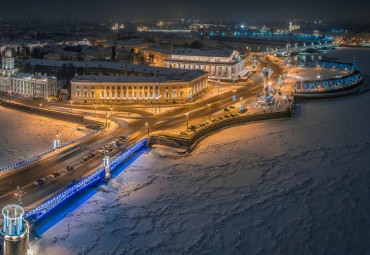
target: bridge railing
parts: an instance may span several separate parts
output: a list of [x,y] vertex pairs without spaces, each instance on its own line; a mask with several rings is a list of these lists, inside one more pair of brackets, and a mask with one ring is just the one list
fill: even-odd
[[[25,214],[25,218],[29,221],[32,222],[36,221],[47,214],[53,209],[57,206],[82,190],[87,187],[105,178],[105,169],[103,166],[93,173],[72,186],[60,194],[48,200]],[[125,160],[130,157],[134,153],[145,147],[147,143],[147,138],[145,138],[140,141],[136,143],[112,161],[110,163],[110,170],[113,170]]]
[[[1,168],[0,171],[1,172],[2,172],[27,164],[43,157],[52,153],[56,151],[56,149],[52,149],[48,151],[40,154],[31,158],[24,160],[9,166]],[[100,132],[102,130],[97,130],[84,136],[75,140],[65,144],[57,148],[59,149],[63,148],[72,144],[80,141]]]

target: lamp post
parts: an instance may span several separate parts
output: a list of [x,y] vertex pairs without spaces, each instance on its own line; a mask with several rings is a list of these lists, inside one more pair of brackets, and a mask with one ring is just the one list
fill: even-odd
[[145,124],[145,125],[147,128],[147,134],[149,140],[149,124],[147,120]]
[[232,90],[233,94],[234,107],[235,109],[235,104],[236,98],[235,97],[236,89],[235,88]]
[[68,101],[70,102],[70,110],[72,113],[72,107],[73,101],[72,100]]
[[187,112],[186,114],[185,112],[187,124],[187,128],[186,130],[188,133],[188,128],[189,130],[188,125],[188,120],[189,112]]
[[111,118],[113,118],[113,112],[114,108],[112,107],[110,107],[111,114]]
[[211,103],[209,103],[207,104],[208,108],[209,112],[208,110],[209,114],[209,122],[210,120],[210,109]]
[[105,114],[106,118],[106,129],[108,127],[107,122],[107,116],[108,118],[107,109],[106,111],[106,116]]
[[94,116],[96,119],[96,112],[97,106],[98,105],[94,104],[95,111],[94,112]]

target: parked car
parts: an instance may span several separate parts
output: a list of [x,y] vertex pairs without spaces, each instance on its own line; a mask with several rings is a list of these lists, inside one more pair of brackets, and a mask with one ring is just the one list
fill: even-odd
[[74,167],[72,166],[67,166],[65,170],[67,172],[68,172],[74,169]]
[[50,177],[54,178],[58,177],[60,174],[57,172],[54,173],[50,175],[52,176]]
[[196,130],[198,128],[194,125],[191,125],[190,128],[192,130]]
[[218,117],[219,120],[223,120],[225,118],[221,116]]
[[227,108],[224,108],[224,111],[231,111]]
[[248,109],[244,109],[239,112],[244,113],[247,111],[247,110]]
[[216,122],[216,119],[212,119],[211,122]]
[[233,106],[229,106],[229,108],[234,109],[236,108]]
[[188,135],[188,132],[184,131],[180,131],[180,134],[183,135]]
[[105,148],[103,147],[102,147],[98,149],[98,152],[104,152]]
[[96,154],[92,153],[90,155],[89,153],[89,158],[92,158],[96,156],[94,155]]
[[236,117],[236,115],[234,114],[230,114],[231,117]]
[[39,179],[34,181],[34,185],[37,186],[44,184],[46,181],[46,179],[45,178],[41,178]]
[[104,156],[104,153],[100,153],[96,156],[100,157]]
[[127,137],[125,136],[119,136],[119,140],[122,141],[127,139]]
[[225,118],[230,118],[230,115],[224,115]]

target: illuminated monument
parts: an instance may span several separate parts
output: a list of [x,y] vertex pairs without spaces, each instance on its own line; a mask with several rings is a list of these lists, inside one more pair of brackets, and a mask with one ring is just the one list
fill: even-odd
[[271,83],[269,80],[269,74],[270,70],[267,65],[267,63],[265,63],[265,65],[263,69],[262,68],[263,78],[264,85],[262,94],[260,94],[260,98],[257,102],[258,105],[263,106],[269,105],[273,103],[273,97],[271,93]]
[[5,206],[2,210],[2,227],[0,231],[0,254],[5,255],[26,255],[30,253],[28,253],[29,239],[29,226],[27,222],[23,218],[25,212],[23,207],[15,204]]

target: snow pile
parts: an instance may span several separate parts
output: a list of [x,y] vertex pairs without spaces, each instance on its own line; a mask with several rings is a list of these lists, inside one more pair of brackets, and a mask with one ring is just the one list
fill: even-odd
[[370,137],[368,133],[370,122],[368,107],[370,93],[344,98],[337,100],[299,104],[291,120],[279,120],[250,124],[227,129],[213,135],[201,142],[191,156],[178,159],[164,158],[154,150],[142,155],[117,177],[101,187],[96,194],[62,220],[31,242],[31,247],[35,254],[254,254],[366,254],[370,248],[368,240],[370,225],[369,213],[370,181]]
[[77,130],[78,124],[68,122],[30,114],[15,110],[2,107],[0,107],[0,134],[0,168],[22,161],[48,151],[53,148],[53,140],[56,139],[57,130],[61,134],[59,137],[62,143],[66,143],[86,135],[94,130],[84,129],[83,131]]

